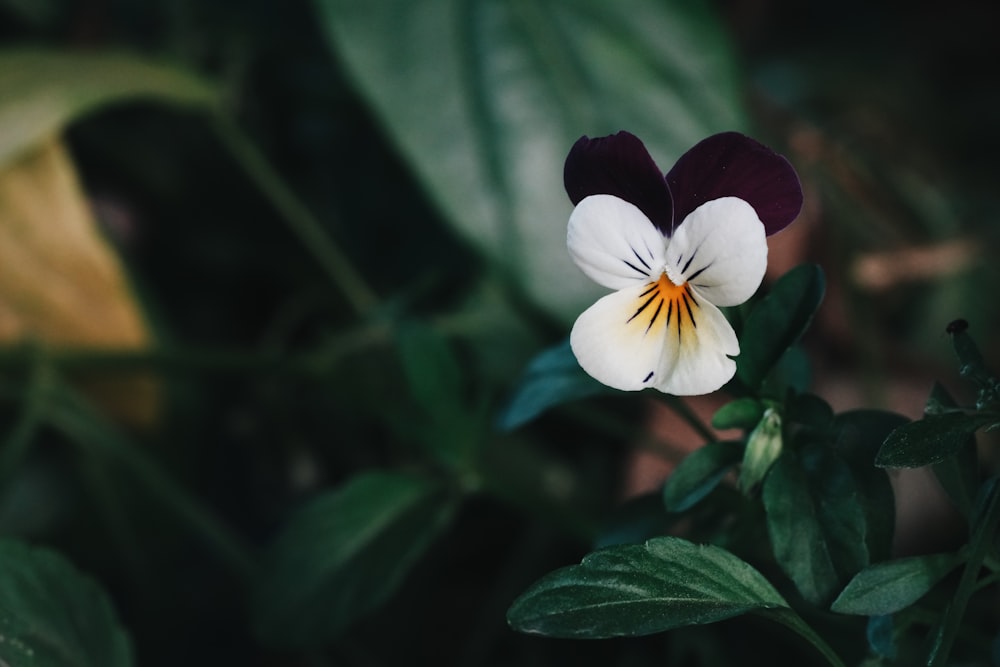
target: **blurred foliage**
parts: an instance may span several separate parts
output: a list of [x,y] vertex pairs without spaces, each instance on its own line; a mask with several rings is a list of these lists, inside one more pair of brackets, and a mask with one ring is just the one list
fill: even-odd
[[[65,145],[98,227],[128,274],[126,306],[142,313],[150,336],[129,338],[84,297],[70,298],[54,336],[36,334],[0,350],[0,536],[5,537],[0,590],[57,568],[70,600],[99,581],[116,613],[98,591],[87,606],[123,665],[130,660],[121,632],[128,632],[138,665],[374,665],[416,660],[441,664],[711,664],[788,662],[790,648],[751,618],[640,639],[582,644],[546,641],[509,632],[504,615],[511,601],[543,573],[578,560],[601,535],[620,534],[626,442],[663,453],[664,443],[648,443],[646,406],[588,387],[557,355],[568,321],[590,294],[565,257],[564,233],[570,207],[561,188],[562,159],[574,138],[628,128],[644,137],[661,166],[709,132],[741,127],[790,157],[806,186],[805,239],[795,256],[824,266],[828,298],[802,344],[819,371],[853,373],[871,403],[883,403],[897,376],[950,377],[944,324],[962,315],[973,324],[988,365],[997,368],[997,215],[996,43],[988,3],[883,3],[720,0],[373,2],[0,0],[0,147],[7,171],[17,151]],[[587,400],[538,414],[509,400],[529,361],[545,348],[557,352],[528,373],[554,373]],[[94,383],[156,377],[158,410],[124,423]],[[732,502],[719,480],[737,459],[722,449],[670,497],[686,507],[710,492],[719,503]],[[382,528],[352,547],[338,534],[369,525],[365,515],[323,518],[324,510],[383,488]],[[61,269],[2,290],[0,317],[13,302],[87,280]],[[347,611],[309,593],[343,575],[327,563],[351,563],[353,594],[373,599]],[[24,53],[62,55],[65,64],[24,79]],[[855,413],[837,416],[837,432],[888,433]],[[267,599],[328,617],[301,626]],[[663,526],[663,504],[646,502],[637,525]],[[849,574],[831,571],[816,599],[836,593]],[[934,581],[940,568],[915,560],[910,576]],[[850,542],[840,527],[814,527],[829,544]],[[784,369],[801,379],[796,353],[784,354]],[[50,619],[79,629],[86,612]],[[773,484],[808,485],[790,469]],[[791,548],[796,527],[771,525]],[[857,516],[868,501],[844,498]],[[0,213],[27,191],[0,200]],[[25,659],[0,650],[12,667]],[[44,116],[37,99],[60,112]]]

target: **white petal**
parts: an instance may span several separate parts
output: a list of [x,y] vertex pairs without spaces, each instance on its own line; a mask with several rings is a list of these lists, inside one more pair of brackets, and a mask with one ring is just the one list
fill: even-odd
[[624,289],[602,298],[577,319],[570,336],[571,346],[582,368],[600,382],[619,390],[639,390],[650,386],[674,395],[693,395],[709,393],[722,387],[735,373],[735,363],[728,356],[740,353],[737,338],[722,313],[690,286],[676,286],[664,276],[657,280]]
[[698,395],[710,393],[719,389],[732,378],[736,370],[736,363],[729,357],[739,354],[739,344],[734,331],[720,310],[703,298],[698,299],[699,293],[695,289],[695,297],[699,304],[693,312],[696,326],[682,329],[676,361],[669,372],[663,374],[655,386],[658,390],[675,395]]
[[751,297],[759,287],[766,269],[767,251],[765,228],[750,204],[736,197],[726,197],[706,202],[689,214],[676,229],[667,248],[668,273],[678,282],[689,282],[702,296],[715,305],[724,306],[738,305]]
[[[587,373],[604,384],[620,390],[638,390],[655,385],[676,360],[677,348],[675,336],[669,336],[665,315],[667,307],[658,296],[655,282],[647,282],[605,296],[581,314],[576,321],[570,335],[571,347],[581,366]],[[676,320],[676,312],[671,315]]]
[[656,280],[664,264],[665,239],[662,234],[636,206],[620,198],[609,195],[592,195],[581,200],[574,209],[568,222],[567,245],[572,258],[586,275],[603,286],[613,289],[621,289],[646,280],[652,275]]

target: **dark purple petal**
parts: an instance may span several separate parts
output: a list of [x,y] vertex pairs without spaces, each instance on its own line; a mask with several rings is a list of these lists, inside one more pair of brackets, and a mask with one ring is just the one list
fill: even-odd
[[566,160],[564,170],[564,184],[574,206],[587,196],[598,194],[607,194],[616,196],[635,205],[664,233],[670,233],[673,216],[670,191],[661,172],[640,140],[629,132],[621,131],[616,134],[593,139],[583,136],[574,144]]
[[795,219],[801,209],[803,198],[800,181],[792,165],[782,156],[756,141],[737,132],[728,132],[707,137],[684,154],[665,177],[673,196],[675,220],[678,225],[690,213],[704,202],[727,196],[733,196],[745,200],[754,208],[765,227],[766,233],[770,235],[782,229]]

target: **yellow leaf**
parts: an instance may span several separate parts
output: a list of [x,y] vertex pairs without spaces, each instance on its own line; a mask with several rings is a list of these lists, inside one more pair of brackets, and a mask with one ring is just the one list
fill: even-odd
[[[133,294],[119,258],[101,234],[80,185],[73,164],[62,142],[53,136],[0,167],[0,345],[33,340],[51,347],[102,350],[140,350],[150,347],[151,334]],[[158,407],[158,386],[150,375],[134,373],[105,377],[80,378],[92,396],[107,412],[132,424],[148,425],[155,419]]]

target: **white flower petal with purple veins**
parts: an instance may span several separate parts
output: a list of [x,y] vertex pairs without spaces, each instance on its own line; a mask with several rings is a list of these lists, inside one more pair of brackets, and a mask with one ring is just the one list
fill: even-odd
[[765,274],[767,262],[767,246],[764,226],[749,203],[734,197],[726,197],[704,203],[687,216],[670,238],[667,253],[667,271],[675,281],[690,283],[698,294],[717,306],[733,306],[744,302],[756,292]]
[[603,286],[613,289],[621,289],[660,274],[663,270],[665,239],[642,212],[630,203],[611,195],[592,195],[577,204],[570,217],[567,236],[567,245],[572,258],[586,275]]
[[661,297],[659,281],[642,283],[617,291],[602,298],[581,314],[574,324],[570,337],[571,348],[582,368],[595,379],[610,387],[627,391],[653,387],[667,374],[676,362],[678,353],[678,337],[670,332],[677,325],[682,307],[672,300],[668,303]]
[[731,357],[738,355],[740,350],[738,340],[731,326],[719,309],[706,300],[701,300],[693,318],[696,326],[686,335],[682,336],[676,361],[655,386],[660,391],[675,395],[700,395],[713,392],[725,385],[735,375],[736,363]]

